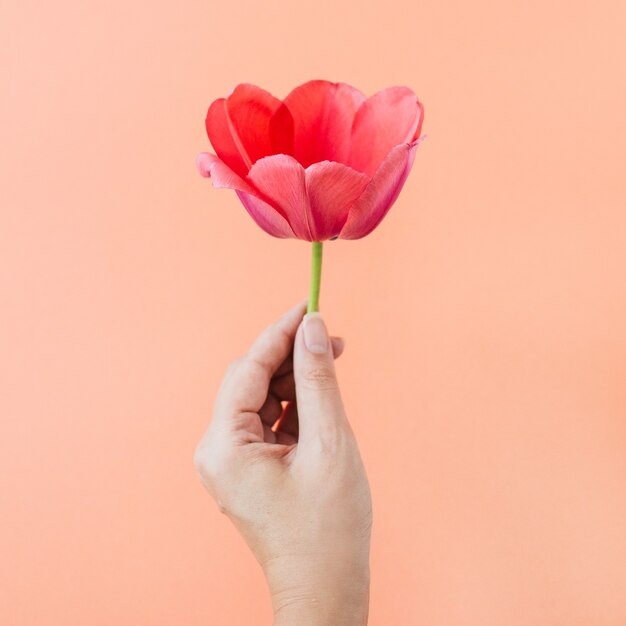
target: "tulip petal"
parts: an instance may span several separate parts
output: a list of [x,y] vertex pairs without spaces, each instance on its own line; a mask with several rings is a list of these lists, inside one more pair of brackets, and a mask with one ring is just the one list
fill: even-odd
[[255,163],[250,170],[248,179],[256,188],[270,200],[271,204],[281,211],[286,218],[297,238],[309,241],[313,241],[308,200],[306,190],[306,175],[303,166],[291,156],[282,154],[263,157]]
[[340,82],[336,83],[325,80],[311,80],[293,89],[283,101],[291,113],[294,123],[294,141],[292,154],[305,168],[314,163],[326,160],[345,162],[349,154],[351,130],[355,114],[361,103],[365,101],[365,95],[357,89],[345,83]]
[[419,139],[409,144],[402,144],[394,147],[380,166],[362,194],[350,209],[347,220],[340,234],[340,239],[358,239],[367,235],[375,229],[382,220],[397,198],[407,178],[413,164]]
[[404,143],[410,143],[419,137],[423,118],[423,107],[414,92],[407,87],[396,86],[385,89],[373,95],[364,102],[356,113],[352,128],[350,153],[346,163],[356,170],[373,176],[379,166],[395,146]]
[[222,161],[242,177],[246,175],[252,164],[262,157],[278,152],[292,151],[293,141],[293,121],[287,107],[278,99],[265,90],[249,83],[239,83],[227,97],[215,100],[209,107],[205,122],[208,136],[215,151]]
[[213,186],[217,188],[227,188],[234,189],[246,209],[255,222],[266,232],[273,236],[281,238],[294,238],[295,234],[283,215],[260,197],[259,191],[234,172],[216,156],[209,153],[200,153],[196,159],[197,168],[202,176],[211,178]]
[[236,193],[244,206],[253,219],[264,231],[273,236],[279,238],[296,238],[296,235],[286,219],[271,206],[256,196],[236,189]]
[[306,186],[309,203],[311,219],[311,231],[315,241],[322,241],[338,236],[347,219],[349,209],[365,189],[371,178],[341,163],[328,161],[323,161],[309,166],[306,170]]
[[211,178],[212,182],[214,188],[223,188],[238,189],[250,193],[254,193],[254,188],[250,185],[236,173],[218,157],[210,153],[202,152],[196,158],[196,165],[199,172],[204,178]]

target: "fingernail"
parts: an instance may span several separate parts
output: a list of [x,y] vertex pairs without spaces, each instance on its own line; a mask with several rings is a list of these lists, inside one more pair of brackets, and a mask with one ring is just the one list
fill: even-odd
[[321,354],[326,352],[328,348],[328,335],[325,324],[319,312],[312,312],[305,315],[303,319],[304,327],[304,341],[307,348],[311,353]]

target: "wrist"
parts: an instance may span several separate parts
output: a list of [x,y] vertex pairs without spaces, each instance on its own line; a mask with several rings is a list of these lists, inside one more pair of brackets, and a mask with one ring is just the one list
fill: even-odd
[[274,613],[274,626],[366,626],[368,617],[370,576],[368,555],[346,555],[334,554],[326,557],[314,554],[310,555],[280,557],[267,562],[264,567],[271,594]]

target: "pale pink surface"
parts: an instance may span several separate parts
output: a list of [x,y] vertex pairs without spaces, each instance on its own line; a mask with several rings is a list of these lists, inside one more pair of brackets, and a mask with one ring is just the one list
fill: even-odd
[[325,243],[321,309],[332,332],[346,336],[346,351],[336,363],[343,397],[361,448],[374,495],[371,626],[624,626],[626,622],[626,188],[626,83],[624,77],[626,4],[621,0],[531,2],[337,1],[316,5],[278,0],[223,2],[23,0],[4,3],[0,11],[3,130],[0,165],[0,622],[4,626],[269,626],[272,621],[266,582],[241,537],[204,491],[192,463],[193,450],[210,419],[211,405],[227,364],[245,350],[263,327],[306,295],[311,261],[301,241],[270,238],[252,221],[233,192],[214,191],[189,160],[207,141],[203,121],[208,103],[238,80],[255,80],[280,95],[314,74],[349,81],[371,94],[390,84],[414,85],[427,106],[426,140],[398,199],[378,228],[365,239]]
[[292,237],[309,241],[320,241],[337,238],[358,239],[370,233],[380,222],[395,201],[410,171],[423,120],[423,106],[413,91],[406,87],[389,87],[367,98],[357,89],[348,84],[315,79],[294,88],[282,102],[261,88],[247,83],[236,85],[227,98],[220,98],[210,105],[206,119],[206,130],[218,156],[202,152],[195,161],[202,176],[213,178],[214,186],[235,189],[253,219],[268,233],[279,238]]

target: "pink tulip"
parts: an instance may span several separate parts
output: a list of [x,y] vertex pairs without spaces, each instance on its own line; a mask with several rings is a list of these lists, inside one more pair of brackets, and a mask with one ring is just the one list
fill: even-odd
[[330,239],[360,239],[377,227],[399,195],[414,161],[423,119],[423,106],[412,90],[401,86],[389,87],[367,98],[357,89],[345,83],[322,80],[312,80],[297,87],[282,101],[255,85],[239,83],[226,98],[219,98],[210,105],[206,119],[206,130],[217,156],[204,152],[197,156],[197,167],[202,175],[211,178],[214,186],[234,189],[250,215],[260,227],[272,236],[319,242]]

